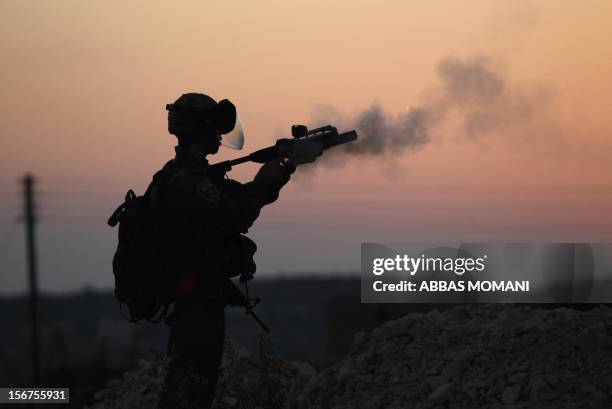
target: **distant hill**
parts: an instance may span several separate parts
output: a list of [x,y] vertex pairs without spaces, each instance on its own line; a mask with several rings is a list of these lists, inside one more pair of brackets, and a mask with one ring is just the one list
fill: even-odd
[[[40,304],[43,365],[46,373],[52,373],[89,362],[104,360],[104,365],[111,369],[123,369],[135,365],[138,358],[149,354],[150,348],[165,351],[168,328],[163,324],[139,326],[128,322],[121,314],[119,306],[111,291],[84,290],[78,293],[63,295],[42,295]],[[249,285],[250,294],[263,299],[256,311],[272,329],[274,346],[278,355],[291,359],[306,355],[310,357],[320,355],[319,361],[325,361],[329,330],[328,307],[338,297],[359,296],[359,280],[354,278],[304,278],[255,281]],[[27,382],[29,363],[29,335],[27,298],[21,297],[0,297],[0,323],[4,329],[0,347],[0,381]],[[245,346],[254,346],[260,329],[254,321],[236,308],[228,308],[228,336],[236,338]]]

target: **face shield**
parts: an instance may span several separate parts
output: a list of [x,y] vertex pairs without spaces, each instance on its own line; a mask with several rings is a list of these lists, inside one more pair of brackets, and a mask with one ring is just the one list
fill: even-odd
[[244,144],[244,132],[241,120],[239,115],[236,111],[235,119],[235,123],[232,130],[227,133],[222,135],[221,144],[224,146],[232,149],[241,150]]
[[242,125],[239,114],[238,114],[234,105],[229,100],[225,99],[219,102],[213,111],[213,124],[222,136],[221,143],[222,145],[230,148],[239,150],[242,149],[244,142],[244,134]]

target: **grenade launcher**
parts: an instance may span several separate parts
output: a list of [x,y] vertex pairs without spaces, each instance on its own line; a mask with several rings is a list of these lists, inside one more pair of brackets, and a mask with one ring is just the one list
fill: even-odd
[[309,131],[305,125],[292,125],[292,132],[293,139],[279,139],[275,145],[256,151],[246,156],[231,160],[225,161],[211,165],[209,169],[213,172],[225,173],[231,170],[233,166],[247,162],[265,163],[281,156],[280,146],[289,143],[295,143],[306,140],[317,140],[321,142],[325,151],[332,147],[357,140],[357,133],[353,130],[339,134],[336,127],[329,125],[314,129]]

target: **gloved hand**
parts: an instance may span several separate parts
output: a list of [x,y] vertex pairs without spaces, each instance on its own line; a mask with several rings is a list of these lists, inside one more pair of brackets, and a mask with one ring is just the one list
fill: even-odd
[[239,278],[239,282],[242,283],[248,282],[254,278],[254,274],[249,272],[247,273],[241,273]]
[[256,185],[272,189],[279,189],[287,183],[290,177],[291,172],[287,172],[287,170],[279,160],[274,160],[264,164],[255,176],[254,181]]
[[280,156],[288,158],[291,163],[296,166],[313,162],[320,156],[322,155],[324,149],[322,144],[319,140],[306,139],[300,140],[282,139],[277,142],[277,146]]

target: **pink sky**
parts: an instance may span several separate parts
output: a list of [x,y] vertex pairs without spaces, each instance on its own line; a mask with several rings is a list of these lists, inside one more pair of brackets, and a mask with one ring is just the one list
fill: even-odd
[[[129,187],[143,190],[151,174],[171,156],[174,138],[166,133],[164,105],[187,91],[202,91],[218,99],[227,97],[236,103],[246,127],[246,152],[266,146],[288,131],[292,123],[308,122],[319,105],[330,105],[349,115],[376,102],[392,114],[420,103],[437,85],[436,66],[446,55],[466,59],[485,54],[512,87],[539,91],[546,97],[529,118],[470,139],[451,118],[433,130],[432,143],[415,152],[389,158],[354,160],[336,169],[324,169],[287,187],[279,202],[266,210],[251,233],[260,245],[260,271],[349,270],[358,267],[358,244],[363,241],[407,241],[421,239],[599,241],[611,239],[612,175],[611,169],[612,45],[612,3],[605,1],[491,1],[377,2],[373,1],[223,2],[184,1],[177,4],[160,1],[106,2],[44,1],[3,1],[0,10],[1,89],[0,100],[3,145],[0,160],[2,202],[0,219],[15,213],[14,180],[28,170],[39,176],[41,190],[69,192],[43,196],[41,207],[58,216],[48,240],[71,243],[69,228],[61,227],[64,221],[83,225],[83,237],[95,236],[107,253],[111,251],[114,232],[95,227]],[[72,271],[58,288],[68,288],[66,281],[79,274],[78,285],[106,286],[111,282],[103,267],[89,274],[57,262],[50,253],[47,262],[58,270]],[[4,270],[21,268],[18,253],[0,266]],[[253,167],[231,173],[235,178],[246,181]],[[218,160],[234,157],[240,152],[224,151]]]

